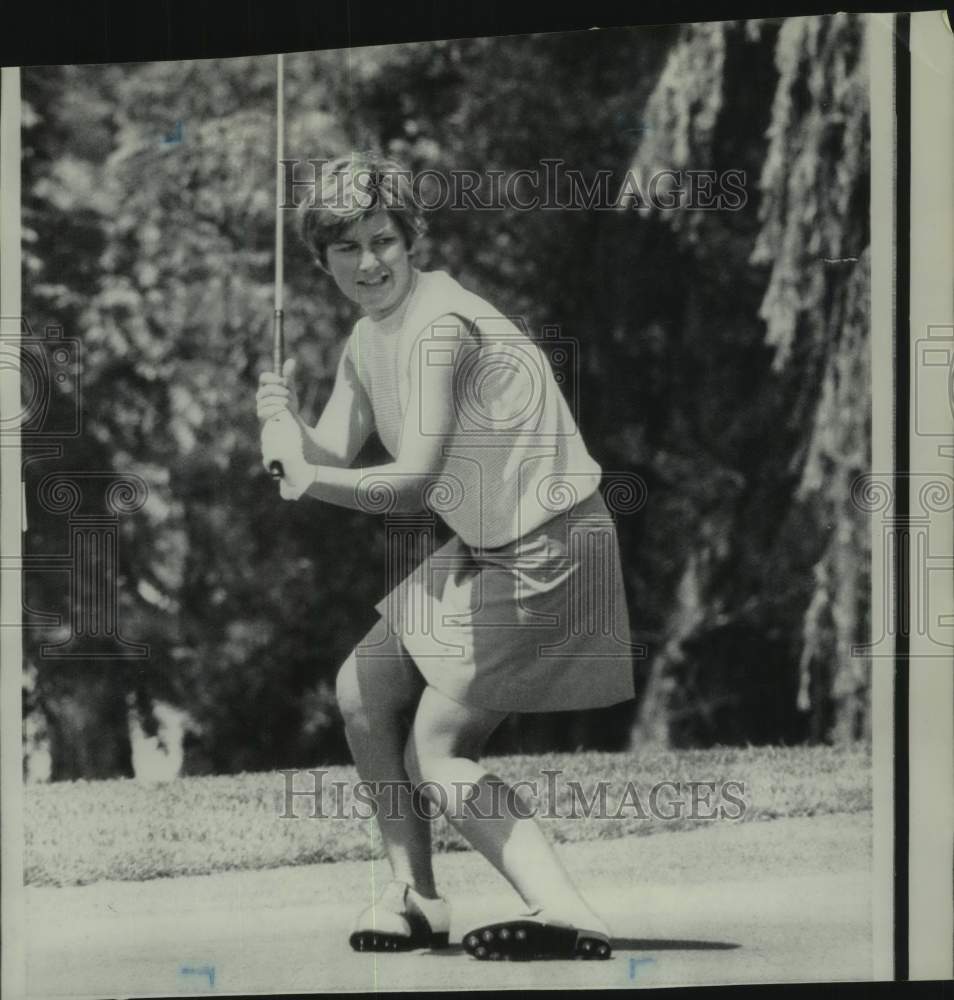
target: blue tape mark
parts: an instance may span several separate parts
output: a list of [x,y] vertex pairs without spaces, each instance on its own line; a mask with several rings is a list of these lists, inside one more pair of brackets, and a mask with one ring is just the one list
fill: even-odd
[[638,977],[638,966],[645,964],[651,964],[655,963],[655,957],[648,957],[640,958],[630,957],[629,962],[629,976],[630,980],[636,980]]
[[181,120],[175,122],[175,126],[171,132],[163,136],[162,141],[162,145],[174,145],[183,142],[183,126]]
[[212,965],[182,965],[179,970],[180,975],[188,975],[207,976],[210,988],[215,986],[215,967]]

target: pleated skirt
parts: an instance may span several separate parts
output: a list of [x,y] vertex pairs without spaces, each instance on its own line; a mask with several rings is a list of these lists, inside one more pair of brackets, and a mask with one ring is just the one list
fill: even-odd
[[610,706],[634,698],[633,653],[617,535],[613,519],[598,491],[505,547],[477,550],[455,536],[428,555],[375,606],[391,635],[398,636],[428,684],[460,703],[509,712],[540,712],[576,710]]

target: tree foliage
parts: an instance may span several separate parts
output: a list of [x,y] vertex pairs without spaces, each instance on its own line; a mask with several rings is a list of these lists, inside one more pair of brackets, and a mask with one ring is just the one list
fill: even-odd
[[[738,426],[735,453],[725,457],[741,489],[723,492],[713,514],[699,509],[695,539],[677,588],[663,654],[655,661],[637,732],[666,740],[689,719],[690,740],[702,729],[718,740],[727,713],[746,707],[747,729],[762,739],[768,710],[750,701],[754,688],[778,708],[774,738],[858,738],[867,718],[867,664],[849,651],[866,636],[867,540],[863,515],[851,501],[851,483],[870,466],[868,366],[868,113],[863,21],[855,16],[838,16],[688,27],[676,45],[647,107],[656,126],[636,159],[724,169],[746,149],[753,155],[745,166],[757,180],[754,211],[672,216],[672,228],[695,255],[694,284],[700,274],[759,276],[754,286],[732,283],[737,329],[750,343],[749,385],[739,393],[757,401],[758,422]],[[682,100],[677,81],[694,66],[698,100]],[[773,86],[765,86],[767,69],[759,57],[774,52]],[[715,640],[726,640],[725,661],[712,651]],[[707,677],[700,676],[702,658],[691,649],[707,650]],[[745,674],[762,675],[762,683],[746,681]]]

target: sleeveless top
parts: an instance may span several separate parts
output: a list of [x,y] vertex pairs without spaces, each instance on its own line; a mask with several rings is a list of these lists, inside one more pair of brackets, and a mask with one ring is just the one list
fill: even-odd
[[477,550],[503,547],[592,495],[598,488],[602,469],[588,452],[545,354],[531,339],[519,319],[515,323],[443,271],[415,272],[415,284],[399,310],[378,322],[365,315],[355,325],[345,349],[372,406],[377,432],[391,457],[398,458],[414,365],[451,363],[448,338],[459,336],[457,326],[440,325],[439,318],[454,314],[473,338],[460,351],[454,385],[455,419],[443,446],[445,461],[437,485],[428,492],[427,503],[466,544]]

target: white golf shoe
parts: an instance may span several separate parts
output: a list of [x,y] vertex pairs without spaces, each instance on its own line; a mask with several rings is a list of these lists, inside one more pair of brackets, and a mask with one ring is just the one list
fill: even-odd
[[403,951],[421,948],[440,948],[448,946],[450,919],[450,906],[444,898],[431,899],[423,896],[405,882],[394,880],[387,885],[379,899],[359,915],[349,940],[355,951]]

